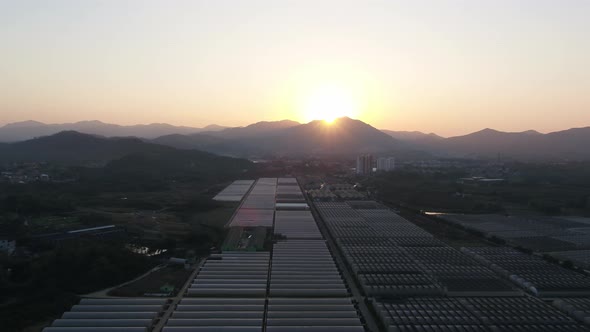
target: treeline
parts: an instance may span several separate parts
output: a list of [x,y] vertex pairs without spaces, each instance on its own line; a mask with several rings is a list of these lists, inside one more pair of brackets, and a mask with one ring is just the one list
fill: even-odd
[[511,171],[504,182],[488,184],[484,183],[457,183],[458,179],[468,175],[465,171],[458,169],[451,169],[433,173],[423,173],[411,171],[398,171],[387,174],[381,174],[369,180],[367,184],[380,199],[398,204],[402,203],[417,210],[427,209],[452,212],[477,213],[505,213],[508,206],[522,206],[546,215],[573,214],[583,214],[590,215],[590,163],[554,164],[516,164],[507,165]]

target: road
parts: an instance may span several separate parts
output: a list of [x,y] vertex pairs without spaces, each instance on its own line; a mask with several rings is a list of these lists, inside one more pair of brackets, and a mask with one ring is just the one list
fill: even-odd
[[121,287],[134,282],[143,278],[150,274],[163,268],[167,265],[163,264],[155,267],[143,274],[131,280],[125,282],[121,284],[108,288],[98,291],[83,295],[79,297],[86,298],[118,298],[115,296],[111,296],[107,293],[114,289]]

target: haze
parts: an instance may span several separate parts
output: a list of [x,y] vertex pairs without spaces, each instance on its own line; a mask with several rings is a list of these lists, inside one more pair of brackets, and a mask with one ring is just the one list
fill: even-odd
[[[378,128],[432,132],[447,136],[462,134],[488,127],[509,131],[535,129],[543,132],[590,125],[590,19],[590,1],[578,1],[280,1],[0,1],[0,124],[31,119],[50,123],[69,122],[94,119],[121,124],[165,122],[177,125],[204,126],[213,123],[230,126],[245,125],[256,121],[290,119],[306,123],[313,117],[302,108],[308,98],[327,86],[338,86],[354,102],[355,110],[345,112]],[[339,116],[339,111],[330,110],[329,117]]]

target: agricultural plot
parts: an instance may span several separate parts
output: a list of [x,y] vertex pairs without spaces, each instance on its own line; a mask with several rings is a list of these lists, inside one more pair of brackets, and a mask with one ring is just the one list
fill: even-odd
[[334,203],[315,203],[327,227],[339,246],[347,262],[357,277],[365,292],[371,296],[391,297],[398,296],[449,295],[455,296],[478,295],[517,295],[521,293],[491,270],[472,258],[437,240],[429,233],[379,204],[372,202],[336,202]]

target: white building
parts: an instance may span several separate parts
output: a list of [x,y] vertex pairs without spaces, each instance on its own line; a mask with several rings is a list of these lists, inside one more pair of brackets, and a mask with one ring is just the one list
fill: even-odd
[[368,154],[364,155],[357,156],[356,174],[362,175],[366,175],[370,174],[373,170],[373,159],[372,155]]
[[386,172],[393,171],[395,168],[395,158],[391,157],[379,157],[377,161],[377,171],[382,171]]

